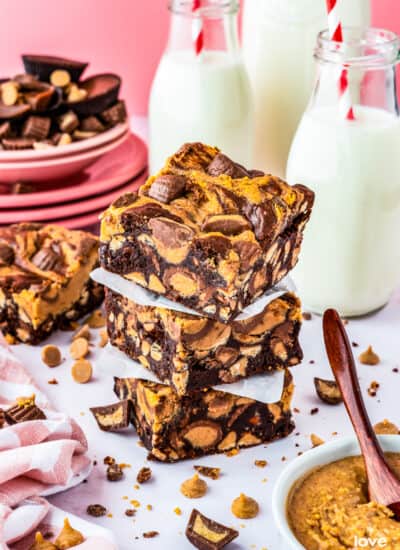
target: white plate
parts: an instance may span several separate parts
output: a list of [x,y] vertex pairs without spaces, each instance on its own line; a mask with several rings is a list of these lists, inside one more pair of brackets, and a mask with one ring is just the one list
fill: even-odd
[[[275,486],[273,494],[272,503],[274,519],[277,526],[284,541],[282,547],[286,550],[304,550],[304,546],[297,540],[289,526],[286,513],[287,501],[290,491],[296,481],[300,479],[314,468],[339,460],[348,456],[352,456],[361,454],[357,439],[354,437],[347,437],[326,443],[306,452],[289,464],[283,471],[279,477]],[[400,452],[400,435],[384,435],[378,437],[380,444],[385,452]]]
[[18,163],[24,161],[40,161],[46,159],[56,158],[85,152],[104,145],[113,141],[125,134],[129,127],[129,122],[124,122],[91,138],[80,141],[74,142],[70,144],[47,149],[39,150],[30,149],[19,151],[0,150],[0,164],[4,162],[11,162]]

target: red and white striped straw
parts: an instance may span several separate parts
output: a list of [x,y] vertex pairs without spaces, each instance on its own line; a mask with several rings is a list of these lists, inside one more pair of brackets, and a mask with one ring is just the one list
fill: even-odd
[[[338,81],[339,103],[340,110],[346,120],[355,120],[354,111],[352,104],[348,78],[348,70],[345,65],[342,67]],[[343,38],[342,25],[338,15],[338,0],[326,0],[326,2],[328,13],[328,22],[330,39],[337,42],[343,42]]]
[[196,13],[201,7],[202,0],[193,0],[192,5],[192,12],[194,16],[192,24],[192,38],[193,42],[194,50],[197,56],[201,54],[204,46],[204,36],[203,19],[200,15]]

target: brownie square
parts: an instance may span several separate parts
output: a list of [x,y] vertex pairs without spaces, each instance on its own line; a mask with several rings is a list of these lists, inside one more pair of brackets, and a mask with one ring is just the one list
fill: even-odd
[[104,295],[102,286],[92,281],[88,275],[98,262],[98,239],[88,232],[68,230],[56,225],[45,225],[33,223],[21,223],[0,229],[0,328],[4,335],[9,335],[25,343],[36,344],[46,338],[53,330],[81,317],[101,304]]
[[213,389],[195,391],[180,397],[171,387],[137,378],[115,379],[114,391],[120,399],[130,399],[132,403],[132,420],[141,439],[153,459],[165,462],[173,462],[190,458],[235,450],[268,442],[287,436],[294,427],[291,417],[290,405],[293,392],[292,375],[286,370],[281,398],[278,402],[268,404],[252,399]]
[[105,302],[109,339],[112,344],[153,372],[161,382],[170,385],[178,394],[182,395],[195,389],[207,388],[218,384],[235,382],[256,374],[269,372],[298,364],[302,358],[302,352],[298,338],[301,322],[301,309],[299,299],[293,294],[288,292],[273,300],[258,314],[243,320],[235,320],[228,323],[153,306],[142,306],[129,299],[106,288],[106,298]]
[[290,186],[277,177],[246,169],[230,160],[216,148],[197,143],[184,145],[177,153],[168,159],[164,168],[156,175],[149,178],[138,194],[130,193],[115,201],[102,216],[100,258],[102,266],[172,300],[180,302],[206,316],[225,322],[230,321],[235,315],[283,278],[296,264],[302,239],[303,230],[309,218],[314,198],[313,192],[302,185]]

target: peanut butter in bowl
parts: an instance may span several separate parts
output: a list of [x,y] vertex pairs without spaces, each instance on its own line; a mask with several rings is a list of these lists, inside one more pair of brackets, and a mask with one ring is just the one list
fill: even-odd
[[[298,481],[291,489],[287,502],[287,516],[290,527],[298,540],[306,550],[342,550],[366,547],[386,548],[385,550],[400,550],[400,523],[395,520],[390,509],[375,502],[369,501],[367,477],[362,456],[349,456],[313,469]],[[400,453],[386,453],[386,457],[394,472],[400,477]]]

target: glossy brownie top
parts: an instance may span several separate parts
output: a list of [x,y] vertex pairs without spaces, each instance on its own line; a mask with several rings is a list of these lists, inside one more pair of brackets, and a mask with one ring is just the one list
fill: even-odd
[[148,222],[153,234],[169,234],[171,239],[187,242],[195,238],[209,238],[211,249],[223,246],[224,242],[217,238],[222,236],[232,241],[241,240],[260,245],[264,250],[299,217],[308,215],[313,203],[314,195],[312,191],[301,185],[290,186],[279,178],[254,170],[248,170],[228,158],[216,148],[198,143],[187,143],[167,161],[165,167],[156,175],[149,178],[139,192],[125,195],[113,203],[103,216],[101,240],[106,241],[116,234],[128,233],[134,227]]

